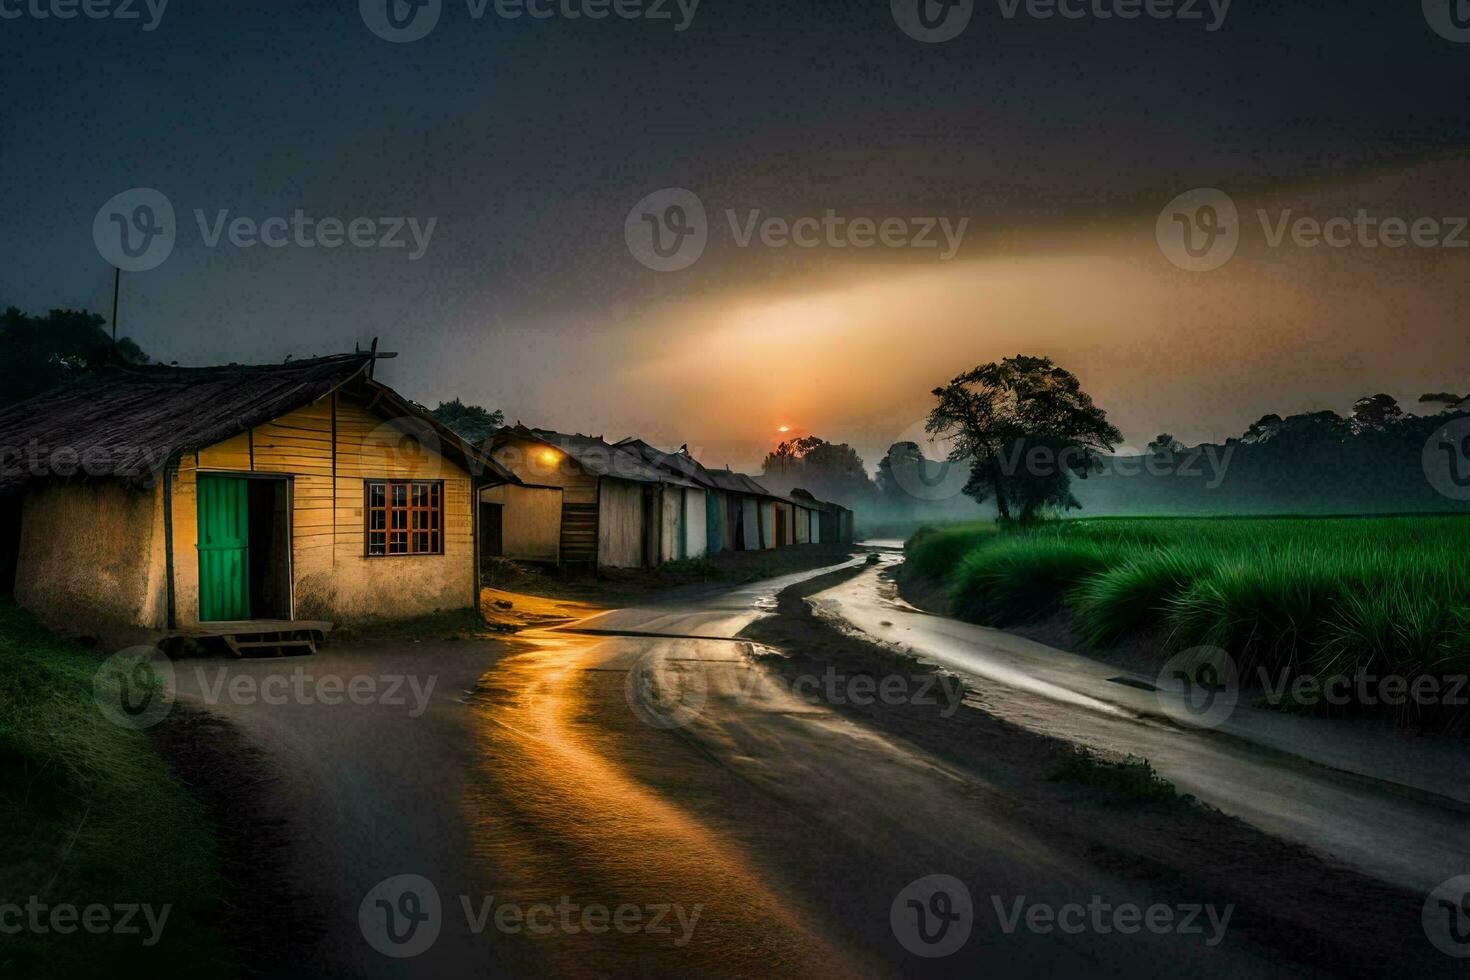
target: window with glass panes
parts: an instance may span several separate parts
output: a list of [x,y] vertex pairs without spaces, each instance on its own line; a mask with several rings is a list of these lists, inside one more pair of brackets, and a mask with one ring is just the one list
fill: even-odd
[[436,481],[413,481],[369,480],[366,484],[366,553],[371,556],[443,554],[443,483]]

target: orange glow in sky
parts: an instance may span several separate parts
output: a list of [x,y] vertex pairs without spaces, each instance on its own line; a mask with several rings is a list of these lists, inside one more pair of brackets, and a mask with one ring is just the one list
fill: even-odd
[[[871,469],[894,442],[915,441],[932,457],[942,453],[923,430],[935,389],[970,367],[1019,353],[1049,356],[1072,372],[1125,435],[1124,447],[1141,452],[1156,433],[1168,431],[1189,444],[1238,435],[1265,413],[1291,414],[1328,408],[1344,413],[1364,393],[1386,391],[1409,406],[1424,391],[1461,390],[1470,355],[1461,320],[1470,289],[1455,249],[1314,249],[1270,244],[1255,215],[1284,213],[1401,215],[1470,208],[1470,167],[1456,161],[1358,173],[1321,185],[1238,196],[1243,240],[1229,264],[1208,273],[1183,272],[1160,254],[1152,210],[1086,226],[1023,228],[976,241],[955,261],[825,266],[808,276],[686,292],[629,310],[596,331],[574,316],[550,321],[516,336],[520,361],[486,365],[465,357],[464,378],[438,373],[421,400],[456,392],[530,422],[573,431],[643,436],[658,444],[686,444],[708,463],[755,469],[774,443],[805,433],[853,445]],[[549,385],[526,363],[550,364],[577,384]],[[1385,325],[1404,321],[1422,329],[1417,343],[1406,344]],[[771,417],[802,418],[761,430]]]

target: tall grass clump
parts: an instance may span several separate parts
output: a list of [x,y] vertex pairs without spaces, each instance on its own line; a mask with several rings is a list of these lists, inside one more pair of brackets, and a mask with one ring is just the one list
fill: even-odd
[[1001,626],[1023,622],[1056,608],[1072,587],[1107,568],[1108,558],[1106,549],[1090,541],[1039,532],[1020,532],[1003,535],[972,550],[961,559],[950,580],[950,599],[957,614],[972,621]]
[[1121,558],[1120,562],[1082,581],[1072,593],[1071,604],[1084,640],[1094,646],[1108,646],[1131,633],[1148,629],[1162,621],[1175,597],[1188,591],[1193,583],[1207,575],[1212,566],[1212,556],[1203,549],[1177,550],[1149,548]]
[[1086,642],[1098,648],[1159,628],[1168,639],[1157,651],[1160,659],[1190,646],[1212,645],[1231,653],[1246,685],[1260,682],[1263,671],[1273,685],[1299,676],[1390,675],[1411,679],[1428,674],[1442,679],[1470,672],[1470,517],[1425,516],[1368,518],[1069,519],[1038,528],[1009,528],[983,536],[971,531],[913,543],[909,553],[922,557],[922,574],[946,581],[957,615],[987,625],[1014,625],[1065,606]]
[[1310,659],[1343,592],[1356,584],[1341,569],[1319,565],[1311,553],[1290,546],[1281,551],[1262,553],[1246,547],[1239,555],[1221,556],[1217,564],[1167,601],[1165,620],[1172,633],[1174,647],[1213,646],[1230,652],[1240,672],[1255,675],[1262,668],[1274,673],[1284,670],[1294,674]]
[[995,538],[998,532],[994,524],[963,524],[939,528],[927,527],[921,529],[905,544],[905,564],[912,573],[924,578],[939,580],[946,579],[964,556],[985,541]]

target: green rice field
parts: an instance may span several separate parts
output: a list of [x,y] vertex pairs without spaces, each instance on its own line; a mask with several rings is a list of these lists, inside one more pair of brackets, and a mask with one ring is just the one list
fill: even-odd
[[955,615],[984,625],[1011,626],[1059,611],[1068,613],[1087,644],[1102,648],[1146,630],[1162,629],[1167,640],[1159,654],[1207,644],[1233,655],[1243,677],[1257,677],[1262,667],[1273,675],[1452,675],[1470,672],[1470,518],[1409,516],[1360,518],[1091,519],[1058,521],[1037,527],[999,530],[993,525],[965,525],[920,531],[906,546],[910,571],[946,584]]

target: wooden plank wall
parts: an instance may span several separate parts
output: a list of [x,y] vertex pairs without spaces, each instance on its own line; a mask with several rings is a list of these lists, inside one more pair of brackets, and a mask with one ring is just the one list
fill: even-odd
[[707,507],[704,490],[699,488],[686,488],[684,495],[683,533],[685,537],[685,557],[690,558],[704,557],[708,550],[707,519]]
[[795,544],[805,544],[810,542],[811,511],[802,507],[795,507]]
[[598,563],[604,567],[638,567],[644,565],[644,484],[613,478],[604,478],[601,485],[599,509],[598,542]]
[[[345,622],[404,618],[470,605],[474,586],[473,517],[470,474],[417,439],[407,439],[382,415],[343,395],[324,399],[183,459],[175,482],[173,506],[176,607],[179,626],[192,626],[198,622],[197,472],[208,471],[268,473],[293,476],[293,576],[297,618],[317,618]],[[364,479],[441,479],[444,484],[444,554],[366,558],[364,531]],[[427,432],[420,422],[408,422],[410,432]]]

